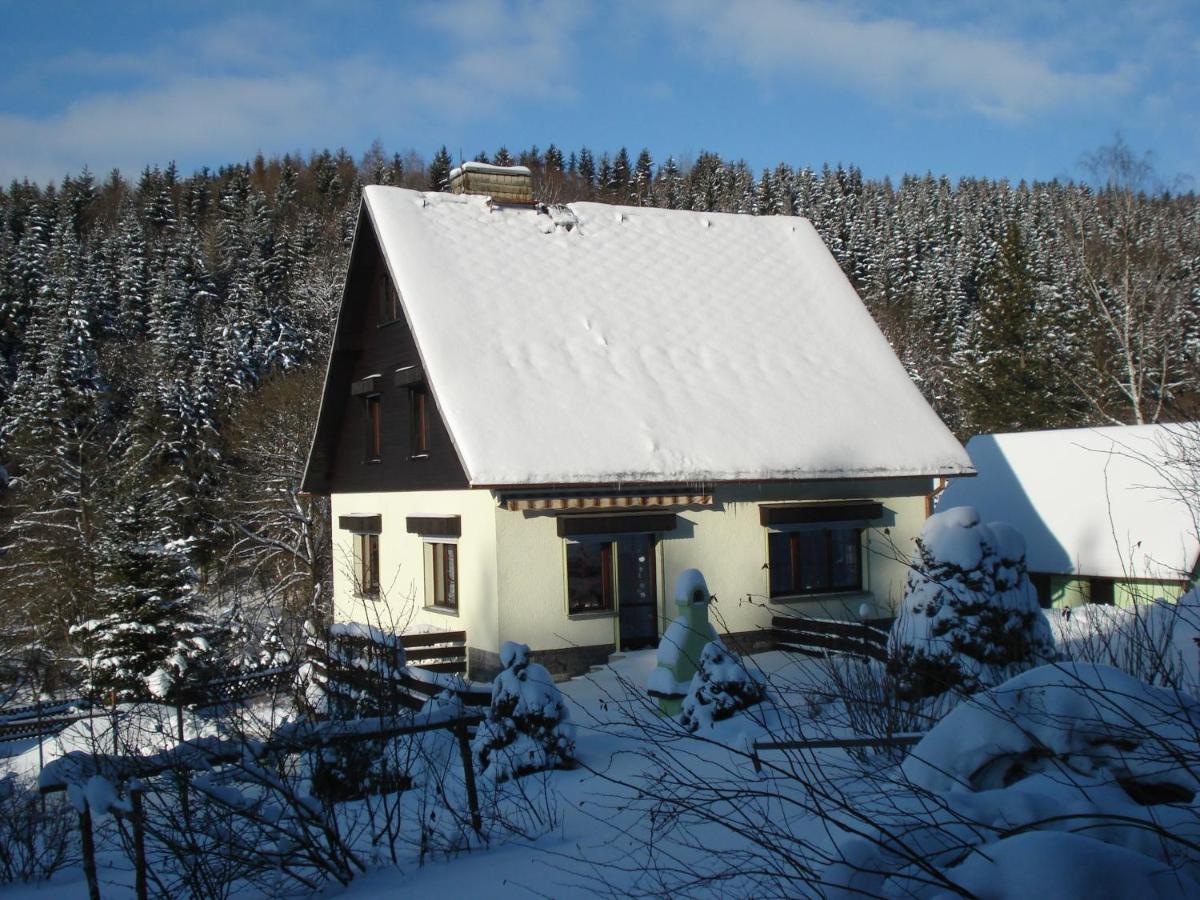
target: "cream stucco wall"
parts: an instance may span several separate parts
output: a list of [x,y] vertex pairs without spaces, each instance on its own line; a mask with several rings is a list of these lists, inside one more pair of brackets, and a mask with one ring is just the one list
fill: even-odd
[[[712,613],[720,631],[747,632],[768,625],[772,613],[791,610],[799,614],[858,620],[861,605],[868,602],[874,616],[889,616],[902,599],[913,543],[925,519],[926,497],[931,485],[923,479],[828,483],[797,483],[717,486],[713,506],[679,509],[677,530],[662,535],[657,548],[659,630],[663,630],[676,613],[670,594],[678,574],[689,568],[700,568],[718,601]],[[768,604],[767,531],[760,523],[759,504],[772,502],[871,499],[884,504],[882,525],[864,532],[865,592],[809,598],[786,604]],[[570,617],[566,609],[564,540],[557,536],[555,514],[497,510],[496,540],[499,569],[500,640],[518,640],[540,650],[613,643],[617,632],[617,614]]]
[[[716,486],[713,506],[678,509],[678,527],[657,543],[659,632],[676,614],[670,593],[677,576],[687,568],[700,568],[717,599],[713,618],[723,632],[746,632],[768,625],[773,611],[856,620],[864,602],[875,616],[889,616],[901,600],[914,540],[924,522],[929,481],[923,478],[833,483],[791,483]],[[352,535],[335,527],[335,606],[337,618],[376,621],[385,613],[401,626],[411,624],[466,630],[471,647],[496,652],[503,641],[516,640],[541,650],[612,644],[617,638],[617,614],[568,615],[565,585],[565,543],[558,535],[555,514],[511,511],[500,507],[491,491],[461,491],[334,495],[333,518],[351,513],[381,515],[380,558],[384,601],[365,600],[354,596],[349,565],[352,558]],[[767,529],[760,524],[759,505],[766,502],[872,499],[884,505],[883,522],[864,532],[864,592],[768,604]],[[406,533],[405,517],[415,515],[461,515],[463,532],[459,542],[459,615],[425,609],[422,538]]]
[[[493,648],[498,645],[496,577],[495,502],[489,491],[443,491],[439,492],[387,492],[332,495],[331,503],[333,522],[334,608],[335,620],[367,622],[400,631],[427,628],[442,630],[466,630],[471,646]],[[443,516],[460,515],[463,535],[458,540],[458,615],[425,607],[424,541],[420,535],[407,533],[406,518],[410,516]],[[379,542],[381,595],[379,599],[365,599],[355,594],[352,570],[354,536],[338,527],[338,517],[352,514],[380,515],[382,528]]]

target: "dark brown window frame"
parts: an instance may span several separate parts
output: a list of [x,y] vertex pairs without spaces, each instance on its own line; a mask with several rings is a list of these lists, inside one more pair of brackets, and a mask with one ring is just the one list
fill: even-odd
[[[566,580],[568,615],[610,614],[616,610],[615,542],[612,537],[592,539],[568,540],[565,547]],[[579,606],[572,594],[570,584],[571,578],[570,561],[571,547],[580,547],[586,545],[596,545],[600,552],[600,605]]]
[[458,612],[459,608],[458,588],[459,584],[459,563],[456,542],[446,541],[424,541],[430,549],[430,569],[429,574],[432,579],[429,589],[427,605],[430,608]]
[[[817,527],[775,530],[768,533],[768,592],[771,599],[861,592],[863,588],[863,559],[862,540],[863,528],[860,524],[833,522],[827,527]],[[807,588],[801,587],[800,542],[805,539],[811,539],[819,535],[823,543],[825,582]],[[841,584],[834,582],[833,573],[834,531],[851,531],[855,533],[854,550],[854,565],[855,577],[852,582]],[[790,582],[786,589],[776,590],[775,561],[772,557],[773,537],[779,535],[786,536],[787,541]]]
[[366,453],[366,462],[379,462],[382,457],[382,411],[381,396],[378,392],[364,397],[366,439],[365,443]]
[[409,390],[410,412],[410,457],[422,458],[429,456],[429,397],[428,388],[423,384],[410,386]]
[[380,593],[379,532],[362,532],[354,534],[355,550],[355,588],[358,596],[368,598],[378,598]]
[[397,321],[401,316],[401,310],[399,294],[388,272],[385,268],[378,274],[375,289],[380,324],[385,325]]

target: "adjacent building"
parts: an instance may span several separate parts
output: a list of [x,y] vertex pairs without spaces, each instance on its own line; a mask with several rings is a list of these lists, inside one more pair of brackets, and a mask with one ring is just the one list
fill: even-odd
[[975,506],[984,520],[1000,520],[1015,526],[1026,538],[1028,567],[1043,606],[1073,606],[1085,603],[1122,604],[1164,596],[1173,599],[1180,595],[1195,576],[1200,547],[1197,537],[1197,470],[1200,424],[1124,426],[983,435],[972,438],[966,447],[979,476],[953,482],[939,498],[939,508],[963,505]]

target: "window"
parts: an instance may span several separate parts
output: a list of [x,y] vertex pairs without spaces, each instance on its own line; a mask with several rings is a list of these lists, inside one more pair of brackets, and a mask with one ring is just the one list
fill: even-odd
[[1089,602],[1093,604],[1114,605],[1114,579],[1094,577],[1089,580]]
[[425,542],[425,567],[426,605],[446,609],[458,611],[457,579],[458,574],[457,557],[457,544],[448,542]]
[[861,528],[853,527],[830,527],[768,532],[768,548],[771,597],[862,590]]
[[426,455],[429,451],[428,424],[428,395],[427,388],[422,385],[411,387],[410,392],[410,452],[412,456]]
[[1051,576],[1047,573],[1029,572],[1028,575],[1030,582],[1036,593],[1040,608],[1051,608],[1053,599],[1052,592]]
[[605,611],[614,609],[613,542],[608,540],[568,542],[566,546],[566,567],[568,602],[568,612],[572,614]]
[[381,397],[377,394],[365,397],[366,423],[366,460],[372,462],[381,460],[382,441],[381,418]]
[[400,310],[399,295],[386,271],[379,273],[376,282],[376,292],[379,309],[379,316],[380,324],[390,323],[400,318]]
[[375,533],[360,533],[354,535],[354,571],[357,594],[366,597],[378,597],[380,590],[379,535]]

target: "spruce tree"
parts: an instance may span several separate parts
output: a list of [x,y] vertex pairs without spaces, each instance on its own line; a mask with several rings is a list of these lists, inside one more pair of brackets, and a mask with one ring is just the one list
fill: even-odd
[[963,354],[961,386],[962,403],[972,432],[983,433],[1052,427],[1067,419],[1053,358],[1044,351],[1047,324],[1039,309],[1038,288],[1030,267],[1025,241],[1018,225],[1010,221],[994,258],[983,272],[978,289],[979,302],[970,349]]
[[444,144],[435,154],[428,168],[428,177],[430,188],[436,191],[446,192],[450,190],[449,177],[452,166],[452,161],[447,148]]
[[182,699],[203,666],[210,649],[200,617],[196,614],[195,573],[187,556],[187,542],[177,538],[161,509],[161,501],[153,484],[141,484],[127,501],[114,510],[104,538],[98,580],[99,614],[71,629],[86,655],[86,689],[95,696],[135,699],[151,696],[167,699]]

